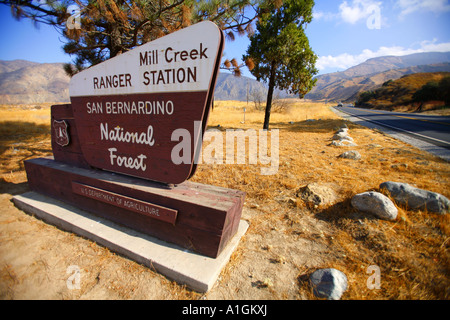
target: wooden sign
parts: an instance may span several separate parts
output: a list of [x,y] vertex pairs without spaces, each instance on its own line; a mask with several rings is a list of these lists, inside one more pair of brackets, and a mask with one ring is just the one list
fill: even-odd
[[[70,97],[80,145],[83,156],[88,164],[97,168],[170,184],[178,184],[190,178],[195,171],[195,152],[201,144],[212,99],[214,87],[222,53],[224,40],[222,32],[213,22],[205,21],[153,41],[92,67],[73,76],[70,83]],[[187,136],[180,133],[189,133],[189,141],[183,141]],[[189,148],[176,147],[182,143]]]

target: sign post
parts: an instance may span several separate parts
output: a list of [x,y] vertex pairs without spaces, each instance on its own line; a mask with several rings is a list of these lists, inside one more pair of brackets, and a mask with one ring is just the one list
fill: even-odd
[[147,234],[213,258],[218,256],[237,231],[242,211],[245,192],[221,188],[187,181],[195,173],[197,152],[201,149],[203,134],[206,127],[224,43],[224,35],[213,22],[202,22],[153,41],[78,73],[71,79],[70,86],[71,104],[52,106],[52,146],[54,159],[34,159],[25,162],[29,185],[32,190],[64,201],[102,217]]

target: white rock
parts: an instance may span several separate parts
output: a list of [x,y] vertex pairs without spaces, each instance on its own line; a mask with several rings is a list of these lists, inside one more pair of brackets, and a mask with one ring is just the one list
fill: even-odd
[[345,133],[348,133],[348,130],[350,129],[346,128],[341,128],[335,133],[343,133],[341,132]]
[[361,211],[369,213],[374,215],[379,218],[387,220],[395,220],[398,214],[398,210],[390,199],[381,193],[369,191],[371,192],[366,192],[355,195],[351,200],[352,206]]
[[342,158],[356,160],[360,160],[361,158],[361,156],[359,152],[357,151],[355,151],[351,150],[353,151],[349,151],[342,153],[344,154],[339,155],[339,158]]
[[380,189],[384,189],[389,192],[396,202],[407,206],[412,209],[421,210],[425,209],[431,212],[442,214],[448,213],[450,208],[450,200],[441,194],[422,189],[416,188],[406,183],[394,182],[388,181],[380,184]]
[[354,141],[352,137],[349,136],[347,132],[338,132],[340,133],[336,133],[332,138],[332,140],[345,140]]
[[337,269],[331,268],[321,269],[317,270],[311,274],[310,279],[311,284],[313,288],[313,292],[315,296],[322,298],[326,298],[329,300],[339,300],[344,292],[347,290],[348,284],[347,278],[345,274]]
[[345,146],[343,147],[350,146],[357,146],[357,144],[351,141],[347,140],[342,140],[340,141],[333,141],[329,144],[332,146]]

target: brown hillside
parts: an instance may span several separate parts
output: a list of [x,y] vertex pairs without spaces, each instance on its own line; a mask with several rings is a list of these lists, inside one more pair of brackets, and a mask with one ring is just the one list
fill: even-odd
[[40,103],[52,101],[55,102],[69,102],[69,93],[68,86],[70,78],[65,72],[62,63],[48,63],[44,64],[36,63],[26,63],[26,61],[15,61],[11,63],[1,64],[0,75],[0,102],[3,104],[19,104]]
[[[393,111],[415,111],[420,107],[420,103],[414,102],[413,95],[425,85],[431,82],[438,82],[447,77],[450,77],[450,72],[434,72],[432,73],[419,73],[406,75],[396,80],[390,80],[386,82],[379,88],[373,91],[367,91],[360,94],[356,105],[359,107],[388,110]],[[429,101],[421,106],[421,110],[423,111],[435,109],[444,106],[444,101],[437,100]]]

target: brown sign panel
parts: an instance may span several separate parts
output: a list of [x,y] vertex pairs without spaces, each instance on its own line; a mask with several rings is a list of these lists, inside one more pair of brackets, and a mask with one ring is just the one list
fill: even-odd
[[70,86],[71,101],[82,152],[87,162],[94,167],[156,181],[173,184],[179,184],[191,177],[195,170],[195,152],[201,144],[212,99],[213,92],[223,47],[223,35],[216,25],[210,22],[202,22],[143,45],[135,49],[79,73],[72,78]]

